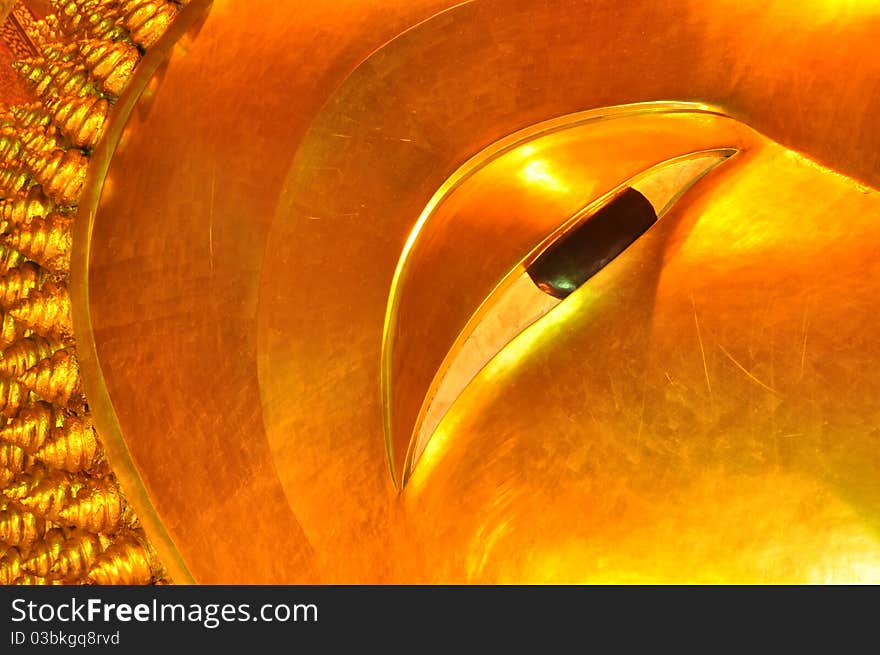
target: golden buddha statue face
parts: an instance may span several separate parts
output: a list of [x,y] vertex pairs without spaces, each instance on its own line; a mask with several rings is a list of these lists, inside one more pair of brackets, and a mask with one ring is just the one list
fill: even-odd
[[141,62],[92,158],[74,241],[73,318],[86,393],[113,467],[173,580],[211,583],[806,582],[874,581],[880,569],[880,376],[877,372],[880,219],[878,97],[880,14],[873,3],[841,0],[680,2],[399,0],[389,3],[268,3],[257,13],[248,1],[191,1]]

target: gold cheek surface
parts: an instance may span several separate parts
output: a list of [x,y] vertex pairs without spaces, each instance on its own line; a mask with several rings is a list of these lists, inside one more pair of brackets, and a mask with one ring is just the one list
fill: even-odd
[[[306,8],[276,2],[255,13],[246,2],[219,1],[180,39],[131,106],[91,181],[83,285],[74,308],[89,399],[119,476],[140,516],[155,517],[157,549],[200,582],[456,582],[866,581],[877,576],[878,377],[870,365],[876,351],[878,193],[793,152],[791,148],[875,186],[880,136],[873,124],[869,88],[880,64],[869,57],[871,34],[856,3],[808,3],[815,14],[786,3],[680,3],[675,6],[474,1],[447,9],[445,1],[385,3],[380,9],[344,2]],[[661,222],[541,321],[518,337],[475,378],[442,423],[400,495],[388,470],[380,382],[382,335],[396,265],[420,214],[465,161],[518,131],[557,117],[605,106],[670,99],[704,102],[733,117],[655,117],[606,125],[591,149],[563,148],[542,164],[496,176],[510,181],[454,197],[432,241],[413,250],[420,269],[398,320],[405,356],[398,374],[415,375],[391,403],[416,405],[460,315],[470,313],[525,240],[507,206],[516,195],[524,226],[537,234],[579,203],[603,190],[659,160],[701,147],[738,147],[742,151],[690,191]],[[317,57],[304,57],[324,25],[336,26]],[[801,15],[822,15],[824,29],[812,28]],[[401,463],[406,449],[392,442],[391,461]],[[744,24],[753,27],[754,39],[735,38]]]

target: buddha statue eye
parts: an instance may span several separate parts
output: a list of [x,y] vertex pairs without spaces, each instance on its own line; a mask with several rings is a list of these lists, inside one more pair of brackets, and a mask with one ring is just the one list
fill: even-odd
[[657,164],[619,185],[615,190],[589,203],[534,247],[530,254],[516,264],[475,311],[437,372],[425,398],[411,437],[409,469],[414,467],[431,437],[450,407],[479,372],[522,332],[542,319],[596,275],[644,234],[674,206],[677,200],[710,171],[736,153],[735,149],[726,148],[692,153]]
[[657,212],[649,200],[634,188],[628,186],[623,188],[590,215],[584,221],[552,243],[536,260],[526,267],[527,274],[540,290],[555,298],[562,300],[572,293],[622,252],[652,226],[657,221]]
[[736,151],[727,149],[698,153],[671,160],[655,166],[586,209],[571,221],[566,231],[550,241],[543,251],[525,268],[530,278],[540,290],[560,300],[568,296],[615,258],[643,234],[700,178]]

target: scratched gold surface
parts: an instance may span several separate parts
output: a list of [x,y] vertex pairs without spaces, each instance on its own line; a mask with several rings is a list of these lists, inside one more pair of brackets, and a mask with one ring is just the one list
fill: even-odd
[[[880,138],[876,123],[878,13],[874,3],[833,1],[596,2],[515,0],[277,3],[220,0],[181,8],[179,20],[203,12],[185,33],[154,43],[168,53],[108,126],[87,173],[73,243],[72,312],[84,389],[122,486],[175,580],[203,582],[874,582],[878,575],[878,376],[876,372]],[[386,433],[385,416],[411,416],[461,325],[529,247],[602,193],[666,158],[715,147],[735,147],[739,152],[686,193],[659,224],[545,318],[514,340],[468,385],[399,489],[408,441],[406,422]],[[632,107],[627,119],[597,120],[579,132],[535,133],[542,126],[611,113]],[[381,395],[383,330],[394,321],[390,398]],[[406,248],[413,263],[394,276]]]
[[[880,582],[880,376],[877,372],[880,211],[880,131],[877,127],[880,13],[870,0],[737,1],[417,0],[252,3],[244,0],[58,0],[51,15],[29,27],[38,54],[13,65],[34,100],[3,109],[0,119],[0,530],[2,583],[144,583],[733,582]],[[589,203],[660,160],[722,146],[738,152],[690,189],[652,229],[545,317],[513,340],[465,387],[415,464],[406,460],[413,422],[439,364],[455,353],[456,336],[493,288],[534,245]]]

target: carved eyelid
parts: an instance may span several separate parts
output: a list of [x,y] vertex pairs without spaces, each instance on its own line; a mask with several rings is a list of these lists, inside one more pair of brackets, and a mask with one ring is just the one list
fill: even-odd
[[447,354],[427,392],[412,433],[403,480],[411,474],[427,444],[442,419],[473,378],[513,340],[526,329],[541,319],[626,249],[667,213],[677,200],[700,179],[737,152],[735,148],[721,148],[691,153],[662,162],[633,177],[568,219],[510,271],[474,313]]

